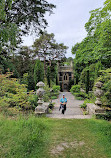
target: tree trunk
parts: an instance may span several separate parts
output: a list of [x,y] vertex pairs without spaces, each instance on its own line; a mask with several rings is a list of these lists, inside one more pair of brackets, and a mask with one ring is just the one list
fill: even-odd
[[46,79],[46,57],[44,57],[44,76]]
[[89,68],[86,73],[86,92],[88,95],[89,89]]

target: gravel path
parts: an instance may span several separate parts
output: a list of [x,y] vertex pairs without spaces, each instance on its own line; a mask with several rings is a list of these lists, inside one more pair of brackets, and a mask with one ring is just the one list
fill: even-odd
[[[47,117],[56,118],[63,119],[61,118],[72,119],[87,119],[91,118],[91,115],[83,115],[83,112],[81,108],[80,107],[81,103],[82,105],[84,101],[76,100],[73,95],[69,92],[61,92],[58,98],[58,99],[53,100],[54,103],[55,101],[55,106],[52,112],[52,114],[47,114]],[[67,103],[67,109],[64,115],[60,113],[62,112],[60,111],[59,110],[60,102],[60,98],[61,98],[63,94],[65,94],[65,98],[66,96],[68,102]]]

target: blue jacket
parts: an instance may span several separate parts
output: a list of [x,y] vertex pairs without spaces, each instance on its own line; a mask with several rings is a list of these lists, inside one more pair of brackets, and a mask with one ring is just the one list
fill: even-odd
[[67,103],[67,99],[65,98],[61,98],[60,101],[61,103],[65,103],[63,102]]

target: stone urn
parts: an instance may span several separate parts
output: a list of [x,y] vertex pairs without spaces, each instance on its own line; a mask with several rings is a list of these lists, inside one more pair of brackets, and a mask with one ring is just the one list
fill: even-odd
[[45,113],[44,103],[43,105],[44,101],[43,100],[44,91],[45,92],[43,88],[44,87],[44,83],[40,81],[40,82],[37,83],[37,87],[39,87],[39,88],[36,92],[36,93],[38,97],[38,103],[37,101],[38,105],[35,109],[35,114],[41,114]]
[[101,104],[102,106],[101,97],[103,94],[103,90],[101,88],[103,84],[103,83],[99,81],[99,83],[98,81],[95,85],[96,89],[94,92],[94,93],[96,97],[96,99],[95,104],[100,106]]
[[38,82],[37,84],[37,88],[38,86],[39,88],[36,92],[37,96],[38,94],[38,100],[39,98],[38,103],[42,102],[41,103],[42,105],[43,101],[43,97],[45,90],[44,92],[43,86],[44,88],[44,83],[42,82]]

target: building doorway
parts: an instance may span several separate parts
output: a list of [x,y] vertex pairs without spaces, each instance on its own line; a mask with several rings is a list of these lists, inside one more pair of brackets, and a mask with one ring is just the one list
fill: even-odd
[[63,89],[63,91],[68,91],[68,85],[66,84],[64,84]]

